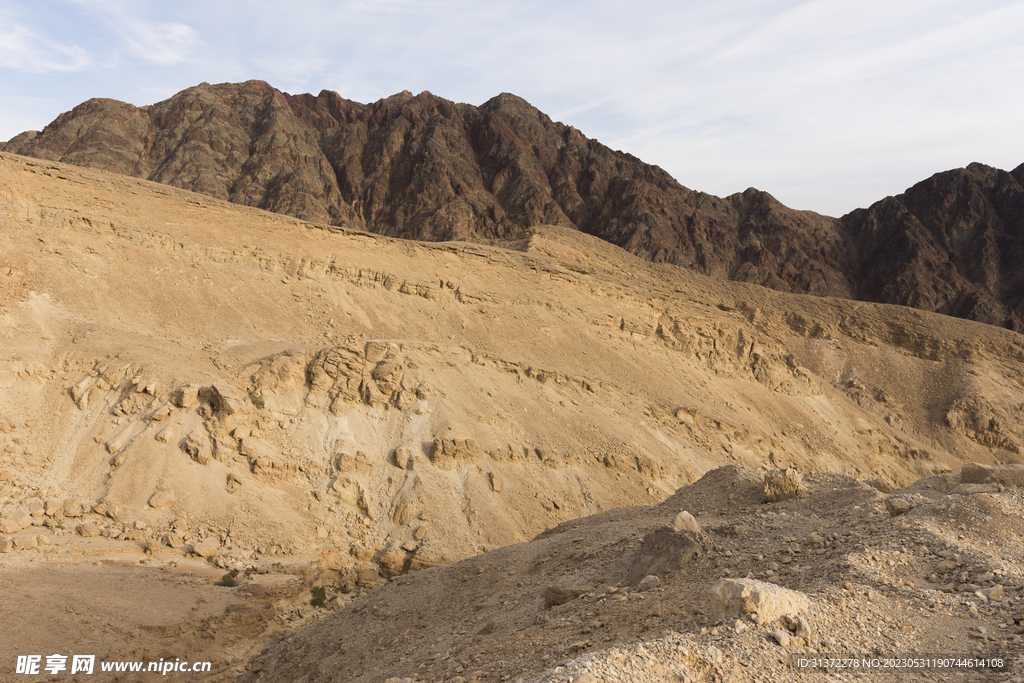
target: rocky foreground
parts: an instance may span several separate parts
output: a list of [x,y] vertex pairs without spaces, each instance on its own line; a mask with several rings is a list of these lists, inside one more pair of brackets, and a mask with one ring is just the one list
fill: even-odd
[[[872,680],[1024,680],[1024,574],[1024,468],[970,466],[957,474],[925,478],[903,490],[885,493],[849,477],[819,472],[802,478],[791,470],[767,473],[732,466],[713,471],[656,506],[622,509],[562,524],[535,539],[452,565],[405,576],[353,602],[344,610],[267,645],[239,681],[402,681],[590,683],[608,681],[805,681],[810,673],[793,668],[794,658],[830,655],[913,658],[928,655],[1004,658],[1006,671],[932,670],[915,674],[872,672]],[[834,681],[852,678],[851,671],[835,671]],[[786,475],[785,486],[772,485],[771,479]]]

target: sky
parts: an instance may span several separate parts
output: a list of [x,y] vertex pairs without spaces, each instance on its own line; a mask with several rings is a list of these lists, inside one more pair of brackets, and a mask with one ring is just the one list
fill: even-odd
[[760,2],[748,0],[637,0],[633,2],[504,0],[221,1],[75,0],[0,1],[0,141],[43,126],[90,97],[108,97],[140,105],[156,103],[192,85],[260,79],[291,94],[332,90],[349,99],[368,103],[408,89],[477,105],[504,91],[517,94],[556,120],[572,125],[588,137],[662,167],[689,188],[724,196],[755,186],[791,207],[837,216],[895,194],[937,172],[978,162],[1010,170],[1024,161],[1024,0],[823,0]]

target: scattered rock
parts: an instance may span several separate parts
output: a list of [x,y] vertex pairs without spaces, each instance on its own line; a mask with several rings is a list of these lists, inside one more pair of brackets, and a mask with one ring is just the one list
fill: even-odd
[[233,493],[239,489],[242,485],[242,479],[232,472],[227,475],[226,488],[229,493]]
[[9,537],[0,537],[0,553],[11,553],[14,549],[14,544],[13,540]]
[[782,629],[775,629],[772,634],[774,639],[781,647],[785,648],[790,645],[791,637],[789,633]]

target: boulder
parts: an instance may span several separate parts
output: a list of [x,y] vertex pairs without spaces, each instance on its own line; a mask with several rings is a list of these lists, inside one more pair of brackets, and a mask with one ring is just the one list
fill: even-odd
[[19,536],[14,538],[14,543],[17,549],[22,550],[28,550],[38,548],[38,540],[36,535],[29,535],[25,536]]
[[787,616],[795,618],[809,607],[809,599],[805,594],[783,588],[777,585],[752,579],[722,579],[710,589],[711,599],[711,618],[714,623],[736,615],[757,614],[762,624]]
[[960,482],[964,484],[984,484],[990,481],[992,469],[984,465],[977,463],[967,463],[962,466],[960,474]]
[[94,522],[83,522],[77,526],[77,533],[84,537],[95,537],[100,535],[100,529]]
[[801,475],[795,469],[787,468],[773,471],[766,474],[764,480],[764,489],[762,499],[762,503],[774,503],[798,497],[803,493],[804,489]]
[[646,534],[637,550],[627,563],[624,580],[625,585],[635,585],[646,576],[666,574],[678,569],[712,547],[710,540],[703,534],[686,530],[678,531],[672,526],[663,526]]
[[700,534],[702,530],[695,518],[689,512],[684,510],[677,514],[674,520],[673,525],[676,531],[689,531],[695,534]]
[[0,533],[14,533],[31,525],[32,523],[32,518],[28,511],[21,509],[17,509],[0,520]]
[[194,553],[203,557],[210,557],[216,555],[222,545],[218,537],[207,537],[193,544],[193,551]]
[[991,478],[994,482],[1002,485],[1006,487],[1024,487],[1024,465],[1018,464],[1010,464],[994,468],[991,473]]
[[885,499],[886,508],[892,518],[893,517],[905,514],[911,510],[913,506],[907,499],[900,497],[893,497]]

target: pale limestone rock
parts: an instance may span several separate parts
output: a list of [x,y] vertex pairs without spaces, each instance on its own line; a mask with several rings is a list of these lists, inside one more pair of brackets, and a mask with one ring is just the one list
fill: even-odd
[[652,575],[648,575],[641,580],[639,584],[639,591],[647,591],[660,586],[661,582],[657,576]]
[[702,529],[692,514],[684,510],[679,513],[675,518],[673,524],[676,531],[690,531],[694,533],[701,533]]
[[0,520],[0,533],[14,533],[31,525],[32,521],[31,515],[25,509],[19,509],[10,513],[5,517]]
[[207,537],[193,544],[193,551],[194,553],[203,557],[210,557],[216,555],[221,546],[220,538],[214,537]]
[[716,622],[731,616],[746,614],[757,614],[762,624],[786,616],[796,617],[808,608],[809,601],[806,595],[773,584],[751,579],[722,579],[710,589],[711,599],[711,620]]
[[84,537],[95,537],[100,535],[100,529],[94,522],[83,522],[77,526],[77,533]]

